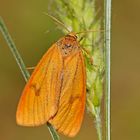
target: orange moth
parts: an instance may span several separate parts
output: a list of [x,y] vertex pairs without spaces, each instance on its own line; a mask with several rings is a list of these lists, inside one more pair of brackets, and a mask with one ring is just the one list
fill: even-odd
[[81,48],[79,43],[77,39],[76,33],[70,32],[69,34],[62,38],[52,45],[42,58],[36,67],[31,76],[24,89],[18,105],[16,116],[17,124],[24,126],[39,126],[44,124],[48,122],[53,125],[55,129],[59,132],[71,137],[75,136],[78,132],[81,126],[84,114],[85,107],[86,81],[86,76],[84,60]]

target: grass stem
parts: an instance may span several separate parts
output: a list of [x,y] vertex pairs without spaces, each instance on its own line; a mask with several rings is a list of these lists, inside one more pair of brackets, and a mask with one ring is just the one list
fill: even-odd
[[111,115],[110,111],[111,113],[110,109],[111,111],[110,107],[111,109],[110,96],[111,96],[110,93],[110,54],[111,38],[111,0],[105,0],[105,32],[106,30],[105,35],[105,49],[106,67],[105,72],[106,70],[106,80],[105,85],[106,83],[106,93],[105,97],[106,96],[105,100],[106,108],[106,140],[111,140]]

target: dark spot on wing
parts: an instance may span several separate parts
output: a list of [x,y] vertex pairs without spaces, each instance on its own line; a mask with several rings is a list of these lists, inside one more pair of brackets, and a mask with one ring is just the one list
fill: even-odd
[[36,84],[32,84],[31,87],[34,91],[36,96],[39,96],[40,94],[40,87]]

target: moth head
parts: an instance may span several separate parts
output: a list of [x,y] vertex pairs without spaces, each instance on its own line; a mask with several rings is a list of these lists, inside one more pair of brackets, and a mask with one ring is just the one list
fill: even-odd
[[76,40],[77,40],[77,36],[75,32],[71,32],[67,35],[65,35],[73,38]]
[[63,57],[66,57],[76,53],[79,49],[79,41],[78,43],[76,33],[72,32],[71,32],[64,37],[60,39],[57,43],[57,44],[61,51]]

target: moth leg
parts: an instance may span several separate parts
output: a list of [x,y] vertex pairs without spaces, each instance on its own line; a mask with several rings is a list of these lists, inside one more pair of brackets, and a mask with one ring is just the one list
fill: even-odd
[[31,66],[33,67],[26,67],[27,70],[34,70],[35,68],[35,66]]

